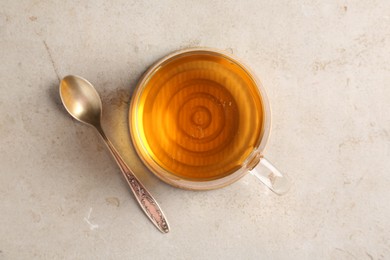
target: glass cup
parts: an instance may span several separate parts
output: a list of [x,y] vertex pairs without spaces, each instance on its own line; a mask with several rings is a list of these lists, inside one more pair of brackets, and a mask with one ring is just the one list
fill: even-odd
[[194,190],[206,190],[220,188],[233,183],[249,172],[255,176],[276,194],[284,194],[289,190],[290,182],[286,174],[282,173],[263,156],[264,150],[270,134],[271,120],[270,105],[264,88],[248,67],[230,54],[222,51],[208,48],[190,48],[173,53],[158,61],[147,70],[139,81],[132,97],[129,114],[130,134],[136,151],[143,162],[151,172],[165,182],[179,188]]

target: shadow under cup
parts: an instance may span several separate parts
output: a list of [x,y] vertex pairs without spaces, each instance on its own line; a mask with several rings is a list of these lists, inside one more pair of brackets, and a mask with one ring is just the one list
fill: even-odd
[[199,190],[220,188],[232,183],[242,177],[258,163],[269,135],[270,125],[270,111],[268,102],[261,84],[245,66],[230,55],[223,52],[207,49],[190,49],[174,53],[162,59],[152,66],[143,76],[137,86],[131,102],[129,117],[130,130],[133,143],[138,154],[144,163],[154,174],[167,183],[180,188]]

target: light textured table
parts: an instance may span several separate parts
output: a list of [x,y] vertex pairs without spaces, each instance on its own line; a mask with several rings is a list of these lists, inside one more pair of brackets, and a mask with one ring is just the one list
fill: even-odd
[[[390,1],[175,1],[21,1],[1,0],[0,8],[0,259],[390,259]],[[281,197],[272,194],[250,174],[227,188],[206,192],[183,191],[164,184],[147,171],[135,154],[129,139],[127,123],[128,103],[136,83],[143,71],[157,59],[175,50],[193,46],[208,46],[230,51],[243,60],[259,75],[268,92],[273,112],[273,129],[266,155],[293,178],[293,187],[288,195]],[[101,94],[104,107],[104,126],[115,145],[160,203],[169,219],[172,231],[164,236],[149,222],[135,202],[115,163],[94,130],[69,118],[60,102],[58,92],[59,79],[68,74],[82,75],[93,83]]]

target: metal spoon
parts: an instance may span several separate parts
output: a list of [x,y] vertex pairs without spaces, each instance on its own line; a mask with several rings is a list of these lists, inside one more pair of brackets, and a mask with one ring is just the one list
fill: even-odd
[[107,137],[104,132],[101,125],[102,107],[102,103],[99,95],[91,83],[85,79],[78,76],[69,75],[69,76],[64,77],[60,83],[60,94],[62,102],[69,114],[79,121],[92,126],[98,131],[117,162],[125,178],[137,200],[142,209],[152,222],[162,233],[169,233],[169,225],[162,211],[157,203],[150,193],[146,189],[135,176],[131,169],[126,164]]

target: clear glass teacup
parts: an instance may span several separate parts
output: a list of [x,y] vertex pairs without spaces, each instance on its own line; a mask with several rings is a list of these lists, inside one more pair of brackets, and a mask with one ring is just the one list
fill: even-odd
[[263,155],[266,144],[270,134],[271,120],[270,105],[264,88],[249,68],[230,54],[222,51],[208,48],[192,48],[173,53],[159,60],[146,71],[138,83],[132,98],[129,114],[130,131],[133,143],[138,155],[151,172],[165,182],[179,188],[194,190],[206,190],[220,188],[235,182],[249,172],[257,177],[276,194],[283,194],[288,191],[290,184],[288,177],[271,164]]

